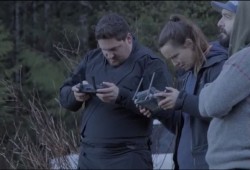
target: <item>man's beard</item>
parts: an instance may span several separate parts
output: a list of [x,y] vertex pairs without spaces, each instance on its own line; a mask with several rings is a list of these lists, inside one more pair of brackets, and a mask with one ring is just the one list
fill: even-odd
[[220,32],[219,37],[218,35],[219,41],[219,42],[223,47],[228,48],[229,46],[230,36],[226,31],[221,29]]

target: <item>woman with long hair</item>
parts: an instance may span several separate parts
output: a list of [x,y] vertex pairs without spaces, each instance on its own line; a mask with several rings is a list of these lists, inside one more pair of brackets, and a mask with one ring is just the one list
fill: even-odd
[[146,116],[152,116],[160,120],[164,125],[167,128],[176,135],[176,143],[173,158],[175,165],[175,169],[198,169],[209,168],[205,160],[205,156],[207,149],[207,130],[210,122],[210,118],[203,118],[200,114],[198,106],[199,98],[198,98],[200,91],[206,83],[209,83],[216,79],[221,70],[224,63],[227,58],[227,54],[225,50],[215,44],[209,44],[205,36],[198,26],[182,15],[175,14],[170,16],[170,18],[162,30],[159,37],[159,49],[164,58],[171,61],[174,66],[177,70],[182,70],[183,74],[176,79],[180,80],[177,88],[169,87],[163,92],[156,93],[154,96],[162,99],[157,103],[163,110],[153,115],[148,109],[140,107],[140,111]]

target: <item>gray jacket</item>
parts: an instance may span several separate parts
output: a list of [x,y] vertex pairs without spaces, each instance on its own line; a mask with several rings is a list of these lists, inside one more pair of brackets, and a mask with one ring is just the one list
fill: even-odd
[[246,47],[250,42],[250,29],[249,25],[250,19],[250,2],[246,1],[240,1],[238,7],[231,39],[231,44],[230,51],[233,55],[226,61],[220,74],[214,82],[209,84],[201,91],[200,96],[199,110],[202,116],[213,118],[210,124],[208,132],[208,151],[206,157],[210,169],[250,169],[250,47]]

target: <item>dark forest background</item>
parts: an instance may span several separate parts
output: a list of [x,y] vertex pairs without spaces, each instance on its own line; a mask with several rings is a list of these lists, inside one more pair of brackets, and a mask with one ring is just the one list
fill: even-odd
[[209,40],[215,40],[218,31],[216,25],[219,18],[220,14],[214,11],[210,5],[210,1],[0,1],[0,89],[0,168],[49,168],[50,159],[56,157],[65,155],[77,152],[79,144],[78,130],[80,118],[80,112],[74,113],[67,111],[61,107],[58,101],[58,94],[60,85],[87,51],[97,46],[94,36],[94,27],[99,18],[109,11],[116,12],[124,16],[131,26],[132,29],[140,42],[149,47],[159,54],[156,42],[161,29],[171,13],[179,13],[191,18],[198,26],[200,26]]

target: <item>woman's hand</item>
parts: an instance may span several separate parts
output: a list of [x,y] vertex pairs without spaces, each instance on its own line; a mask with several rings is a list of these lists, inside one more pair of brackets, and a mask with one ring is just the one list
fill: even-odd
[[175,108],[174,107],[179,94],[179,91],[177,89],[170,87],[166,87],[166,90],[163,92],[155,93],[154,95],[155,97],[162,98],[158,103],[159,108],[160,107],[164,110]]
[[147,109],[141,106],[138,106],[141,113],[145,116],[149,118],[151,116],[151,112]]

